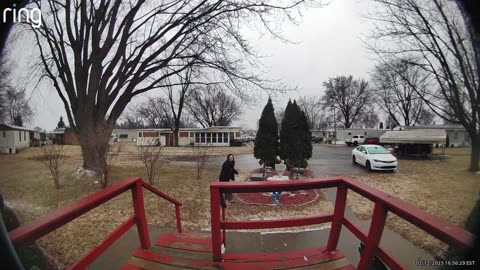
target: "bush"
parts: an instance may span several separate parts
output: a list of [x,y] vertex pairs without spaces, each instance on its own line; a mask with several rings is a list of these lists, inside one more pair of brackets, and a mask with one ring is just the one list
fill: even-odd
[[237,139],[234,139],[230,141],[230,146],[232,146],[236,147],[241,146],[243,145],[242,141]]

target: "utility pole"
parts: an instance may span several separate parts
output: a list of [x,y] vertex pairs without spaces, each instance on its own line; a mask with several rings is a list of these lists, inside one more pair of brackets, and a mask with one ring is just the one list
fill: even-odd
[[336,107],[332,106],[333,107],[334,115],[334,138],[335,146],[337,141],[337,136],[335,135],[337,135],[336,131],[337,133],[336,126],[336,117],[335,108]]

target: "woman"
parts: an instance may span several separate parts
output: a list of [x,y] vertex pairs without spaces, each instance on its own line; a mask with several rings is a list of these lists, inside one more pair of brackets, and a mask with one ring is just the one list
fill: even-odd
[[[234,169],[235,164],[234,155],[230,153],[227,157],[227,160],[223,163],[221,172],[219,177],[219,181],[224,182],[235,181],[235,174],[238,174],[238,171]],[[225,199],[231,203],[233,198],[232,193],[226,192],[225,195]]]

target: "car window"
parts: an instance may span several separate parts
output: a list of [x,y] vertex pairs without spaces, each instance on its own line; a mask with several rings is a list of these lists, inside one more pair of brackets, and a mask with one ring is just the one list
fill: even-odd
[[380,146],[372,146],[367,148],[369,153],[372,154],[389,154],[389,152],[384,148]]
[[362,148],[362,146],[359,146],[355,149],[358,151],[362,151],[363,146]]

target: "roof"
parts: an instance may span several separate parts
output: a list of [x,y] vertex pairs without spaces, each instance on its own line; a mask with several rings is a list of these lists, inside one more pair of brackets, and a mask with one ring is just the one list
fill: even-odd
[[447,135],[444,129],[418,129],[416,130],[390,131],[387,132],[380,136],[380,143],[401,143],[424,144],[434,144],[439,143],[443,144],[446,143],[446,139]]
[[0,130],[5,131],[11,130],[14,131],[22,131],[37,132],[37,131],[30,129],[13,125],[4,124],[0,124]]
[[[179,128],[179,131],[189,131],[193,132],[200,131],[222,130],[227,129],[225,130],[236,129],[241,129],[241,127],[220,126],[219,126],[211,126],[213,127],[201,128]],[[169,128],[147,128],[145,129],[137,129],[137,131],[147,131],[166,132],[174,132]]]
[[402,130],[424,129],[436,129],[451,130],[458,129],[462,130],[466,129],[462,126],[460,125],[419,125],[417,126],[401,126]]

